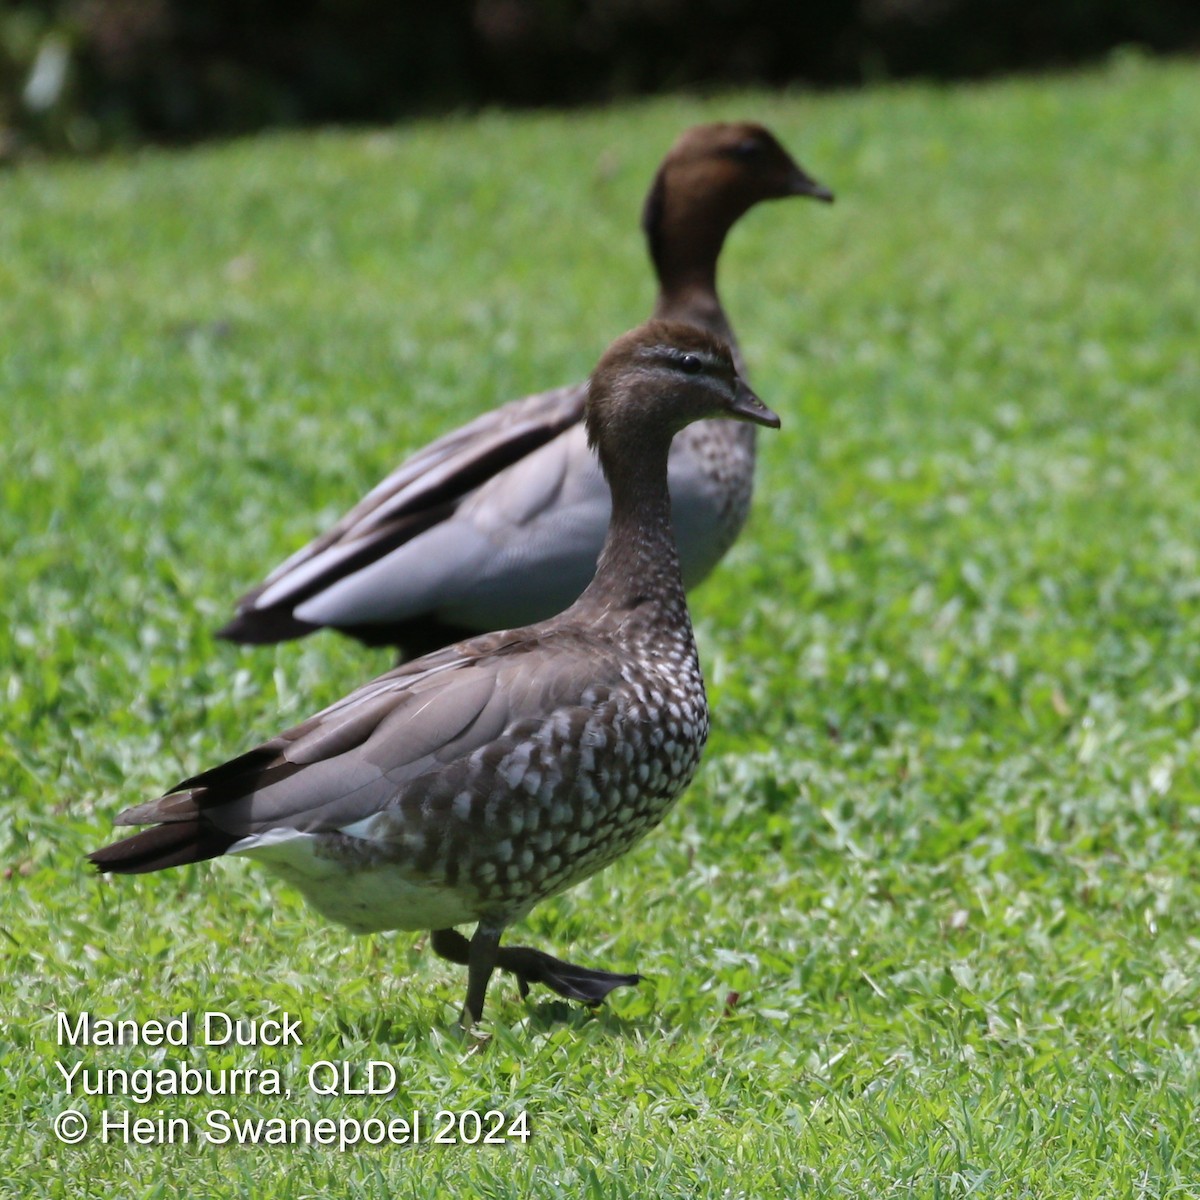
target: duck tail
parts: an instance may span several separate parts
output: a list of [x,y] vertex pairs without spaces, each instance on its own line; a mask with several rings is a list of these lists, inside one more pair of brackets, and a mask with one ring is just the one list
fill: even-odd
[[102,873],[136,874],[146,873],[208,860],[223,854],[238,838],[196,819],[160,824],[93,852],[87,858]]

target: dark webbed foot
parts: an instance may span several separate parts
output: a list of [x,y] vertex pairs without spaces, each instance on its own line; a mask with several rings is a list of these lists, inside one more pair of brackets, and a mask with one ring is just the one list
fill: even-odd
[[[592,1005],[600,1004],[615,987],[636,985],[641,979],[641,975],[615,973],[571,964],[538,950],[523,946],[499,947],[494,960],[494,966],[516,975],[521,998],[527,997],[531,983],[541,983],[563,997]],[[461,965],[471,965],[471,952],[475,939],[469,940],[454,929],[434,930],[431,940],[432,947],[439,956]]]
[[620,986],[633,986],[640,982],[641,975],[616,973],[574,965],[528,946],[501,947],[497,960],[497,966],[515,975],[522,998],[527,997],[530,983],[542,983],[563,997],[594,1005],[603,1001],[611,991]]

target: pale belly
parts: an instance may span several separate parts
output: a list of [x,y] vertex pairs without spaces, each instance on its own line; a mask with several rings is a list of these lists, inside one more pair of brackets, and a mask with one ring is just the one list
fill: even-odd
[[227,852],[256,860],[300,891],[308,903],[322,915],[358,934],[389,930],[436,930],[475,922],[480,915],[459,890],[412,878],[402,867],[392,863],[371,864],[371,846],[364,844],[363,862],[356,864],[344,856],[335,859],[319,853],[320,835],[286,831],[274,832],[241,840]]

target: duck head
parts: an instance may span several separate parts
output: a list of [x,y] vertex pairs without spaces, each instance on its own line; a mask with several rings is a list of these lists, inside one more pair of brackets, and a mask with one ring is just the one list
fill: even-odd
[[[716,263],[727,232],[740,217],[758,202],[795,196],[806,196],[829,203],[834,194],[810,176],[786,151],[775,136],[763,126],[747,122],[703,124],[684,131],[662,162],[645,203],[642,222],[664,297],[668,302],[673,292],[699,285],[715,290]],[[660,302],[659,315],[670,315],[669,308]]]
[[655,318],[621,337],[606,350],[590,379],[586,413],[588,435],[607,473],[616,463],[637,460],[650,453],[665,453],[673,436],[691,422],[712,418],[728,418],[778,429],[780,418],[765,406],[738,375],[728,343],[698,326]]

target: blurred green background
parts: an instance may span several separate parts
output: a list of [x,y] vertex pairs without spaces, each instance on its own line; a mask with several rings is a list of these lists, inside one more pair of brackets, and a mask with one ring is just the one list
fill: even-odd
[[956,79],[1076,64],[1131,46],[1155,53],[1189,53],[1200,49],[1200,6],[1193,0],[814,0],[458,0],[440,4],[339,0],[17,0],[0,7],[0,158],[35,148],[84,152],[141,140],[186,140],[280,125],[390,121],[402,116],[504,105],[564,105],[666,91],[767,85],[846,86],[888,78]]

